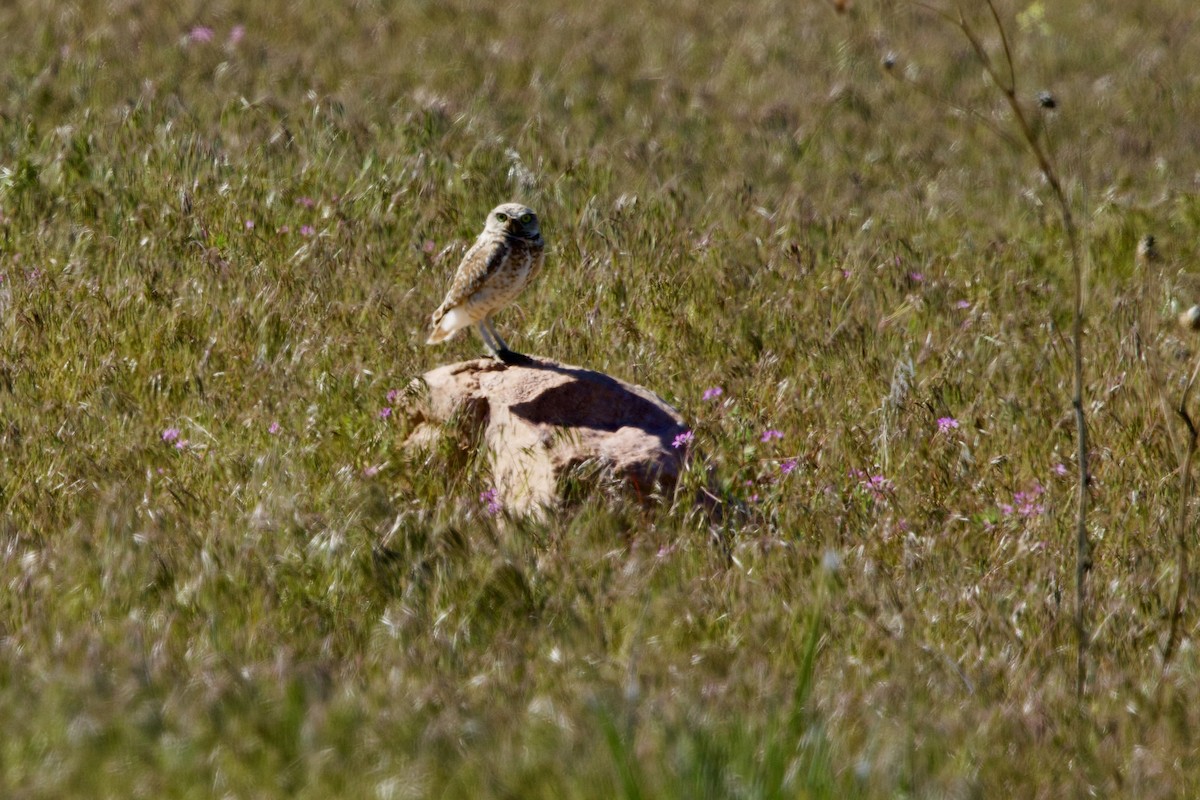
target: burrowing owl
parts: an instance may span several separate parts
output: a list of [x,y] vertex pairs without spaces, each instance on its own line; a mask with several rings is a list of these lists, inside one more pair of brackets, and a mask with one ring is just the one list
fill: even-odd
[[544,244],[535,212],[520,203],[505,203],[495,208],[488,214],[484,229],[459,266],[448,294],[432,316],[433,329],[426,344],[434,344],[453,337],[463,328],[474,324],[488,351],[502,360],[513,354],[491,324],[490,316],[513,300],[538,273],[543,263]]

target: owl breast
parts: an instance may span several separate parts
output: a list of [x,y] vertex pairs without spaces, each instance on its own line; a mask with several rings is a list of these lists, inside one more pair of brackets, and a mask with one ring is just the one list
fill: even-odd
[[539,269],[543,254],[543,247],[540,243],[521,239],[510,239],[511,251],[505,261],[475,294],[470,304],[473,312],[477,313],[490,314],[511,302],[519,295]]

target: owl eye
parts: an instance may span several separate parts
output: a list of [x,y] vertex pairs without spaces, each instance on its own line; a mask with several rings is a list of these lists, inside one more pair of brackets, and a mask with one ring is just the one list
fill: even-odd
[[520,216],[519,221],[524,224],[529,224],[532,220],[532,214],[526,213]]
[[509,219],[508,215],[502,212],[497,212],[495,216],[497,220],[501,222],[505,222]]

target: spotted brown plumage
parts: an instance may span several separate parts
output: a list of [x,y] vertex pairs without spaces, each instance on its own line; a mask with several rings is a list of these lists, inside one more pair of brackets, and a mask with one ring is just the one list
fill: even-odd
[[495,208],[488,215],[484,230],[462,260],[446,297],[432,316],[432,329],[426,344],[433,344],[453,338],[460,329],[474,325],[488,350],[499,357],[512,353],[491,324],[490,316],[513,301],[540,270],[543,262],[544,245],[536,214],[526,206],[516,203],[506,203]]

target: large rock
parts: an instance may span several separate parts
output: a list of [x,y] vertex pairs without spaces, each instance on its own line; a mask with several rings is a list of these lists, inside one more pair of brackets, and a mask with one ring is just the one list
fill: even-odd
[[410,431],[405,447],[431,448],[452,431],[457,447],[486,447],[498,500],[506,510],[521,513],[557,503],[565,474],[584,472],[592,465],[631,488],[644,501],[658,487],[669,491],[678,477],[683,451],[672,447],[674,438],[687,429],[680,414],[650,391],[594,371],[541,359],[527,358],[519,365],[506,365],[484,358],[436,368],[415,381],[406,410]]

